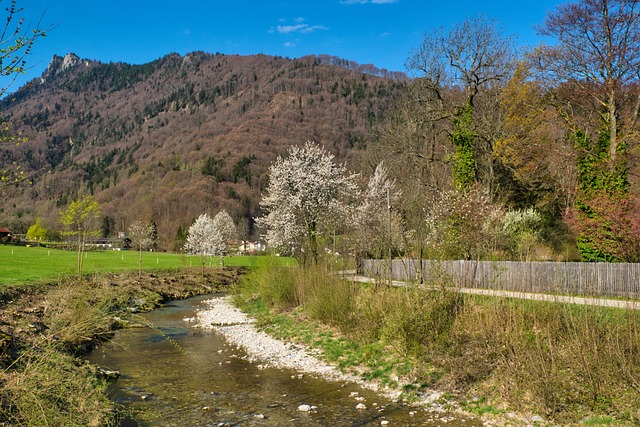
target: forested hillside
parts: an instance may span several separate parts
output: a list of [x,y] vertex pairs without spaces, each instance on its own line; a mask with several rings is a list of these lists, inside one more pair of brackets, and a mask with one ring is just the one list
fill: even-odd
[[[403,256],[460,259],[570,260],[640,262],[640,200],[638,146],[640,123],[640,17],[633,4],[584,2],[559,7],[545,19],[538,30],[556,42],[522,51],[494,20],[481,16],[425,34],[423,42],[408,54],[407,65],[410,77],[324,55],[292,59],[259,55],[243,57],[197,52],[182,56],[172,54],[145,65],[105,64],[68,55],[54,58],[43,76],[3,102],[4,121],[11,125],[7,133],[26,140],[16,148],[3,143],[2,165],[18,165],[27,178],[15,185],[4,185],[0,223],[22,233],[40,217],[49,228],[58,228],[59,211],[81,195],[93,194],[101,205],[103,236],[125,229],[136,219],[155,222],[163,249],[181,249],[187,227],[201,214],[228,210],[239,229],[241,239],[258,237],[254,219],[270,215],[264,226],[273,246],[287,246],[286,251],[318,255],[316,243],[345,244],[340,253],[361,256]],[[339,215],[331,210],[305,217],[318,203],[294,213],[287,202],[300,195],[291,193],[287,179],[305,177],[312,164],[299,174],[282,171],[276,201],[263,212],[259,203],[269,185],[268,169],[275,159],[310,140],[360,176],[348,181],[355,189],[326,204],[346,207]],[[319,187],[319,177],[310,176],[308,187]],[[290,225],[297,235],[281,233]],[[321,151],[311,147],[301,157]]]
[[341,162],[357,163],[361,153],[373,139],[373,129],[389,112],[405,87],[405,76],[327,56],[314,56],[298,59],[264,56],[233,56],[196,52],[183,56],[172,54],[147,64],[102,63],[78,58],[73,54],[54,58],[40,79],[31,82],[3,104],[4,121],[28,140],[16,148],[3,144],[3,164],[18,163],[31,182],[2,188],[4,192],[0,223],[16,232],[23,232],[40,216],[49,228],[59,228],[59,211],[82,193],[93,194],[100,203],[105,231],[116,232],[124,229],[137,218],[157,223],[162,248],[172,249],[177,234],[182,235],[193,219],[202,213],[226,209],[243,228],[247,237],[256,237],[252,219],[259,214],[260,195],[266,183],[268,165],[290,147],[314,140],[335,154]]

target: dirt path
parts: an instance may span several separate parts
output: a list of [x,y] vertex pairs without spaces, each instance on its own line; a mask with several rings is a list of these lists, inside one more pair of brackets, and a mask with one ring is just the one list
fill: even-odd
[[[544,301],[582,305],[608,307],[636,310],[640,309],[640,301],[636,300],[622,300],[560,295],[521,292],[468,288],[459,288],[460,293],[500,297]],[[365,276],[349,275],[345,275],[346,278],[355,282],[366,283],[375,283],[377,279]],[[403,287],[412,285],[407,282],[395,280],[391,282],[393,286]],[[388,284],[388,281],[383,282]]]

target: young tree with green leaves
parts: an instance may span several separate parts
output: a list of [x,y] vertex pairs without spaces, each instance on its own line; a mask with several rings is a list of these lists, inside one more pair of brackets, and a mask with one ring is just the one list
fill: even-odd
[[48,231],[44,225],[41,218],[37,218],[35,224],[29,227],[26,234],[27,238],[31,240],[37,241],[46,240]]
[[71,202],[67,208],[60,214],[60,220],[66,229],[62,234],[76,238],[77,249],[78,253],[77,262],[78,277],[82,278],[83,258],[83,254],[87,237],[99,235],[99,226],[100,210],[99,203],[95,200],[93,196],[84,196]]
[[[26,58],[30,54],[35,43],[38,39],[46,35],[46,30],[41,27],[41,20],[34,25],[26,22],[22,15],[23,9],[18,7],[17,0],[10,0],[9,5],[4,8],[6,14],[4,20],[4,26],[0,28],[0,98],[4,97],[10,87],[19,75],[24,73],[26,69]],[[7,163],[0,163],[0,190],[7,185],[21,181],[26,180],[27,176],[16,162],[11,161]],[[2,121],[0,125],[0,145],[8,144],[18,145],[26,141],[24,135],[13,133],[10,122]]]

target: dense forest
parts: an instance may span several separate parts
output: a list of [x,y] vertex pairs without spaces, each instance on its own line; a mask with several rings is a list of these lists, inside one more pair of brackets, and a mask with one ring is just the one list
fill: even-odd
[[259,238],[255,222],[263,213],[259,202],[269,184],[268,167],[291,147],[313,140],[358,174],[358,183],[366,195],[367,180],[380,168],[395,196],[379,201],[377,225],[370,214],[366,236],[356,236],[346,227],[324,231],[343,235],[362,256],[388,255],[477,259],[636,261],[640,260],[640,224],[637,150],[638,120],[640,113],[640,19],[633,3],[587,0],[559,6],[537,29],[554,42],[523,52],[497,22],[482,16],[425,34],[423,42],[407,55],[407,75],[324,55],[293,59],[260,55],[244,57],[196,52],[186,55],[171,54],[148,64],[100,63],[70,55],[55,57],[43,75],[3,102],[3,119],[24,141],[17,147],[4,145],[1,153],[6,172],[15,163],[27,179],[2,187],[1,224],[21,233],[39,218],[56,229],[60,210],[82,194],[93,194],[101,204],[104,235],[113,234],[140,218],[156,223],[162,249],[181,249],[186,229],[199,214],[227,209],[240,229],[239,238]]

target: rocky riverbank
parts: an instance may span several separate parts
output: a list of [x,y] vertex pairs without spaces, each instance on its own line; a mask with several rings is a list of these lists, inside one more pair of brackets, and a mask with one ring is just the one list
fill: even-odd
[[[370,381],[365,381],[355,376],[340,372],[337,368],[322,361],[318,358],[319,354],[310,348],[280,341],[261,331],[256,326],[254,320],[243,313],[233,305],[230,296],[210,299],[206,303],[207,307],[198,311],[195,318],[185,320],[196,323],[199,327],[213,329],[225,336],[228,341],[244,349],[251,361],[269,366],[292,369],[307,374],[316,375],[328,380],[357,383],[363,387],[376,392],[393,400],[399,399],[401,394],[400,390],[381,387],[378,382]],[[417,404],[427,407],[436,412],[444,413],[446,411],[441,401],[442,394],[436,391],[432,391],[421,395],[420,400]]]

